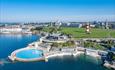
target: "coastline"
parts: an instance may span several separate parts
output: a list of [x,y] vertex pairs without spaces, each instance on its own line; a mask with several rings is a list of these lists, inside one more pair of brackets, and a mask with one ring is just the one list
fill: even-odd
[[[101,55],[98,54],[99,51],[102,51],[100,50],[95,50],[87,48],[81,47],[72,48],[75,49],[75,50],[71,52],[59,51],[51,51],[45,52],[48,50],[46,49],[45,49],[39,46],[39,45],[37,47],[34,45],[34,46],[31,45],[35,44],[38,43],[38,44],[42,44],[41,43],[43,37],[41,37],[39,41],[28,44],[28,46],[24,48],[18,49],[13,52],[12,52],[10,56],[8,56],[10,60],[11,58],[12,61],[16,61],[14,60],[23,62],[36,61],[41,61],[42,60],[47,62],[49,58],[57,57],[61,57],[66,55],[73,56],[75,57],[80,55],[83,54],[93,57],[100,59],[101,59]],[[32,60],[34,59],[28,60],[24,60],[16,57],[15,54],[19,52],[20,50],[24,50],[25,49],[32,49],[43,50],[44,52],[44,56],[43,57],[39,59],[36,59]],[[114,68],[115,70],[115,66],[113,66],[109,64],[105,63],[106,64],[102,65],[108,68]],[[31,46],[32,46],[32,47],[29,47]]]

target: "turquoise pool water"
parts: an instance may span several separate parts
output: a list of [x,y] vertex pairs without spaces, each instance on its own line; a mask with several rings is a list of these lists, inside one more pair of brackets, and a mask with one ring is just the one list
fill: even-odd
[[16,56],[17,57],[23,59],[30,59],[39,58],[43,56],[43,51],[41,50],[33,49],[29,49],[27,50],[23,50],[17,53]]

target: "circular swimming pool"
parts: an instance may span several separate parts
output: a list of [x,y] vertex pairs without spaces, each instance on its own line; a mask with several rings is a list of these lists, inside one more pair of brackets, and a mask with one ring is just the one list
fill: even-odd
[[16,56],[17,60],[24,61],[32,61],[37,60],[43,57],[43,51],[42,50],[32,49],[26,49],[22,50],[16,53]]

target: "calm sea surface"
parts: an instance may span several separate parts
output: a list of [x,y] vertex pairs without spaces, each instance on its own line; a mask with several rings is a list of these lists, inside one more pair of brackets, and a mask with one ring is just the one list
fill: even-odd
[[100,60],[94,58],[89,56],[82,55],[75,57],[70,56],[66,56],[60,57],[50,58],[48,62],[40,61],[42,62],[28,62],[24,63],[22,62],[18,62],[12,63],[5,61],[7,58],[7,56],[11,54],[11,52],[12,52],[17,49],[24,47],[25,47],[30,43],[39,39],[39,37],[35,35],[0,35],[0,61],[4,61],[4,64],[0,65],[0,70],[109,70],[100,65]]

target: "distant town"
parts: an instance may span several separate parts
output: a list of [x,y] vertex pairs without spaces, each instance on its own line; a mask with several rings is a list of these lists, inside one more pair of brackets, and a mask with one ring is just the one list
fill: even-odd
[[42,27],[55,26],[70,27],[83,28],[87,23],[90,24],[90,27],[93,28],[110,29],[115,29],[115,22],[110,22],[104,21],[100,22],[100,21],[86,22],[62,22],[56,21],[58,22],[47,22],[33,23],[0,23],[0,33],[24,33],[25,35],[25,33],[29,34],[33,33],[31,31],[31,29],[34,29],[38,27]]

